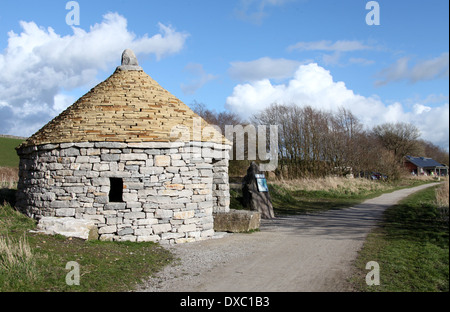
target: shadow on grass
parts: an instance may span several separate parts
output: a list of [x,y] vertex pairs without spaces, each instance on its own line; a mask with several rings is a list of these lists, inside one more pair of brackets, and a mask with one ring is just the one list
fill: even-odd
[[13,207],[15,206],[16,202],[16,194],[17,190],[16,189],[0,188],[0,205],[5,204],[5,203],[10,205]]
[[276,215],[296,215],[329,210],[336,210],[350,207],[359,203],[364,199],[361,198],[352,198],[349,196],[338,196],[320,191],[310,191],[308,192],[299,190],[297,191],[287,191],[277,186],[270,185],[270,189],[273,207]]
[[337,210],[347,208],[357,204],[361,202],[361,200],[341,200],[323,199],[319,200],[315,199],[313,200],[306,198],[302,199],[298,198],[292,203],[288,203],[281,201],[275,200],[273,201],[274,211],[276,215],[294,215],[310,213],[331,210]]

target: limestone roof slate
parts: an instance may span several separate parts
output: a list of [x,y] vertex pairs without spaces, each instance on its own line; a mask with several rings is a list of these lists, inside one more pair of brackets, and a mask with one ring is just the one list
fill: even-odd
[[[180,100],[162,87],[153,79],[142,70],[124,70],[119,67],[110,77],[96,86],[72,105],[24,142],[23,147],[59,143],[98,142],[124,142],[128,143],[149,142],[201,141],[223,144],[231,144],[221,133],[212,130],[209,125]],[[171,137],[171,133],[179,134]]]

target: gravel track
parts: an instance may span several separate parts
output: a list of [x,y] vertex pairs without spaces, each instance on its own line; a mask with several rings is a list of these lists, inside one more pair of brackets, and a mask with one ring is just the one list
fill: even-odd
[[169,265],[161,272],[138,287],[137,291],[154,292],[263,292],[352,291],[348,281],[353,269],[353,263],[367,235],[380,219],[384,210],[412,193],[434,185],[428,184],[416,187],[400,190],[377,197],[350,208],[339,210],[331,210],[315,214],[281,217],[271,220],[262,220],[260,231],[250,234],[224,234],[219,238],[168,247],[179,259],[174,265]]

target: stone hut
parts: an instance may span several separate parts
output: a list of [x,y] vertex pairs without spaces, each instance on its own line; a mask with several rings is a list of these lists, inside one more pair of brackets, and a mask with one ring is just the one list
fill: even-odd
[[163,88],[141,69],[132,51],[126,49],[122,56],[122,63],[110,77],[95,87],[17,148],[17,152],[20,157],[20,167],[16,206],[24,213],[38,220],[45,218],[69,218],[92,221],[97,228],[100,240],[135,241],[150,241],[173,244],[200,240],[214,236],[213,213],[229,211],[228,165],[230,144],[218,130],[204,121],[182,102]]

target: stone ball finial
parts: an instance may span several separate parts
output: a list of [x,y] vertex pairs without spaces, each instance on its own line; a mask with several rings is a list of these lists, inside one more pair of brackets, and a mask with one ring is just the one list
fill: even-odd
[[134,70],[141,70],[143,69],[139,66],[137,58],[133,51],[131,49],[127,49],[122,53],[122,57],[121,66],[118,67],[118,69],[123,71]]

